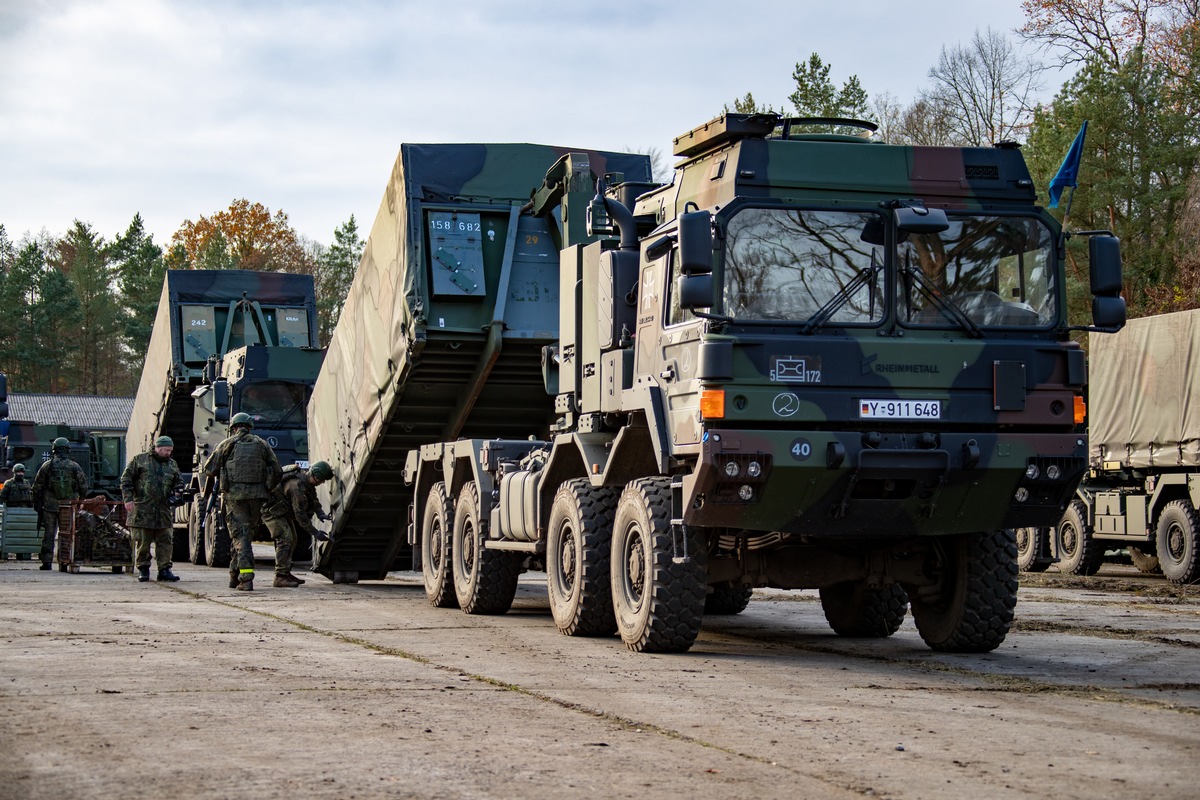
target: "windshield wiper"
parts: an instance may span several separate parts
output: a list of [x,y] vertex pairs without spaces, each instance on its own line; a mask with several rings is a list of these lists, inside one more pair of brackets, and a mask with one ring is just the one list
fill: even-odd
[[[800,331],[804,336],[810,334],[829,321],[836,312],[849,301],[855,292],[872,281],[881,268],[875,261],[874,249],[872,251],[872,262],[870,266],[858,272],[853,279],[840,290],[803,324]],[[872,291],[872,303],[874,298]]]
[[983,331],[974,321],[953,302],[942,294],[938,289],[920,269],[915,269],[910,265],[906,265],[902,270],[907,277],[914,279],[915,285],[920,294],[946,316],[967,330],[973,338],[983,338]]

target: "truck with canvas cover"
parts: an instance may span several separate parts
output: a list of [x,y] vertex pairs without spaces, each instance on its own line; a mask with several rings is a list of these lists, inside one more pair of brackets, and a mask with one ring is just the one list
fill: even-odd
[[[1018,587],[1014,528],[1052,524],[1070,501],[1087,462],[1086,438],[1074,430],[1086,375],[1084,353],[1068,336],[1062,230],[1037,202],[1033,183],[1017,147],[944,148],[896,146],[809,125],[847,125],[844,120],[792,120],[769,114],[727,114],[677,138],[674,182],[640,195],[600,186],[590,202],[579,184],[536,194],[532,213],[571,219],[586,206],[589,231],[567,226],[560,255],[559,340],[547,350],[545,391],[555,398],[550,437],[506,437],[502,431],[425,445],[408,456],[404,477],[414,487],[410,539],[418,549],[429,600],[473,613],[505,613],[522,568],[544,568],[554,622],[565,635],[619,635],[637,651],[683,651],[693,645],[705,614],[738,613],[755,587],[818,588],[827,621],[840,635],[880,637],[894,633],[910,608],[921,637],[937,651],[984,652],[999,646],[1009,630]],[[1094,324],[1118,329],[1125,317],[1117,240],[1107,234],[1090,238]]]
[[[317,489],[323,505],[333,510],[331,541],[317,545],[313,567],[338,583],[384,578],[389,570],[412,566],[405,528],[411,493],[401,479],[406,454],[422,444],[460,437],[523,436],[546,433],[554,414],[554,398],[543,390],[543,349],[558,338],[558,252],[566,224],[582,228],[582,221],[530,214],[530,192],[569,149],[533,144],[403,144],[397,158],[359,268],[334,331],[309,410],[310,449],[333,466],[335,477]],[[578,150],[582,173],[559,176],[562,181],[588,181],[612,172],[649,187],[650,165],[646,155]]]
[[1055,528],[1040,530],[1041,546],[1057,559],[1060,570],[1085,576],[1099,570],[1107,550],[1126,548],[1135,566],[1145,573],[1161,573],[1175,584],[1191,584],[1200,579],[1200,424],[1200,309],[1131,320],[1117,336],[1092,335],[1089,343],[1090,379],[1088,396],[1089,468],[1075,499]]
[[[241,270],[169,270],[164,285],[128,429],[128,451],[135,454],[150,449],[159,435],[169,436],[175,445],[173,454],[191,491],[176,511],[175,559],[227,567],[230,549],[218,498],[202,483],[201,464],[227,434],[231,416],[243,410],[254,419],[255,433],[270,443],[283,465],[308,462],[306,408],[324,353],[317,345],[317,319],[313,277],[307,275]],[[298,557],[309,543],[297,543]]]

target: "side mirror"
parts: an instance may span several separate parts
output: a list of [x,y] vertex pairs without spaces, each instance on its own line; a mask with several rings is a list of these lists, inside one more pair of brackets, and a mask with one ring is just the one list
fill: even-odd
[[901,232],[918,234],[939,233],[945,231],[949,228],[949,222],[943,209],[903,206],[894,209],[893,218],[896,228]]
[[217,423],[228,423],[230,417],[229,408],[227,407],[218,407],[214,409],[214,418]]
[[705,210],[681,214],[679,218],[678,239],[681,269],[684,274],[712,273],[712,251],[711,214]]
[[1089,240],[1089,269],[1090,287],[1093,298],[1092,309],[1093,325],[1101,328],[1118,329],[1124,326],[1127,317],[1126,300],[1120,296],[1123,278],[1119,239],[1108,232],[1091,236]]
[[1089,239],[1089,256],[1090,290],[1093,295],[1115,297],[1120,293],[1123,278],[1119,238],[1109,235],[1096,235]]
[[711,308],[713,304],[713,292],[714,286],[711,272],[702,274],[686,274],[678,277],[676,288],[681,308],[691,310]]
[[203,371],[203,379],[205,383],[212,384],[217,380],[217,376],[218,362],[215,356],[210,356],[206,362]]
[[212,384],[213,392],[213,403],[215,408],[220,409],[225,409],[228,413],[229,403],[229,390],[227,381],[223,380],[219,380]]
[[1121,297],[1098,296],[1093,298],[1092,307],[1093,325],[1100,328],[1113,329],[1119,329],[1124,326],[1127,318],[1126,300]]

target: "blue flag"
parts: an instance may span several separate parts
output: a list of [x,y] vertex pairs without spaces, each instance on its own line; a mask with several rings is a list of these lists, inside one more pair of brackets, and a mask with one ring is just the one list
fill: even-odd
[[1085,140],[1088,122],[1085,120],[1060,166],[1057,173],[1049,184],[1049,208],[1056,208],[1064,187],[1077,187],[1077,178]]

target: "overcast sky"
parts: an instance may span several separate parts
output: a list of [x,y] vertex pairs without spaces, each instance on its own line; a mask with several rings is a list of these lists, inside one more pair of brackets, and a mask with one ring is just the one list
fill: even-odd
[[240,197],[286,212],[298,234],[328,244],[335,228],[354,214],[365,239],[401,142],[526,142],[616,150],[656,148],[669,155],[671,138],[709,119],[747,92],[778,108],[793,90],[792,69],[812,52],[820,52],[838,86],[854,73],[872,97],[887,91],[906,104],[923,86],[941,48],[968,42],[976,28],[1009,32],[1023,23],[1019,0],[706,0],[577,2],[521,0],[388,2],[269,0],[0,0],[0,222],[14,241],[43,230],[61,236],[77,218],[111,241],[140,212],[150,233],[164,247],[184,220],[218,212]]

